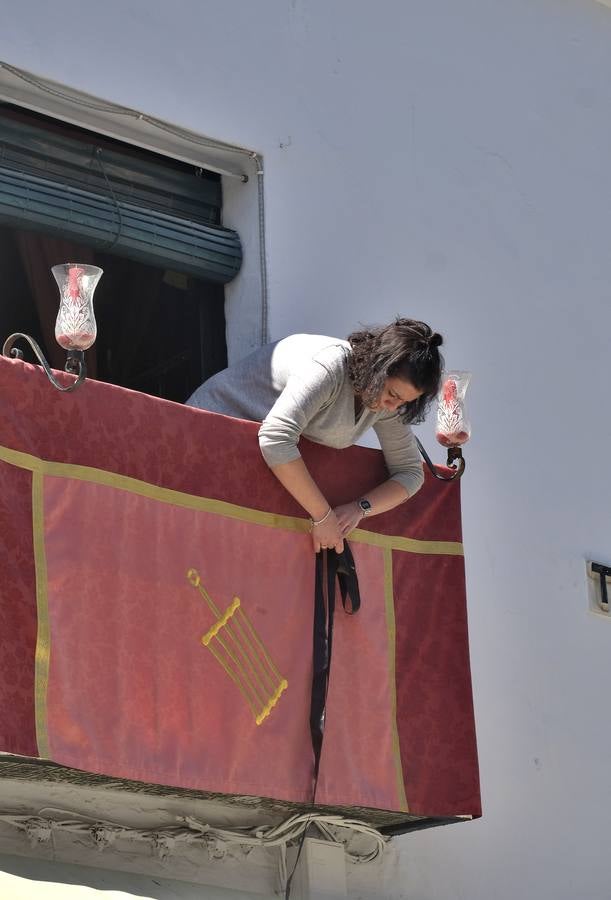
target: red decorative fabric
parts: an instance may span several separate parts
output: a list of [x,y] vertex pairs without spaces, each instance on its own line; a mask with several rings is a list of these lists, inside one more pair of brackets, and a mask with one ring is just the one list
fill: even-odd
[[[46,474],[43,481],[44,511],[43,537],[48,567],[48,607],[51,642],[47,717],[49,749],[54,760],[111,775],[204,789],[307,801],[311,783],[311,754],[307,744],[307,689],[311,671],[311,632],[314,564],[307,534],[217,517],[225,541],[235,548],[232,558],[215,549],[214,594],[224,594],[224,573],[239,573],[252,622],[291,686],[259,729],[245,705],[232,699],[236,692],[202,645],[182,647],[183,630],[173,627],[178,616],[199,618],[201,611],[181,570],[180,595],[165,588],[162,576],[193,535],[202,539],[194,548],[214,545],[217,527],[203,511],[192,512],[99,484]],[[402,788],[411,814],[444,817],[481,815],[470,677],[463,557],[453,552],[386,550],[365,542],[353,543],[364,607],[353,619],[338,611],[325,738],[317,798],[320,803],[400,809]],[[304,514],[264,465],[256,439],[257,425],[211,414],[90,380],[72,395],[56,392],[38,367],[0,358],[0,446],[42,460],[89,467],[201,498],[224,501],[250,510],[302,518]],[[32,472],[0,458],[0,628],[0,750],[36,757],[35,660],[38,618],[32,528]],[[362,523],[364,530],[395,539],[453,543],[461,541],[459,484],[440,482],[427,475],[424,488],[406,505]],[[336,451],[303,441],[302,451],[308,467],[333,505],[364,494],[385,477],[381,452],[357,447]],[[218,678],[219,706],[201,704],[196,685],[182,682],[174,667],[167,670],[156,695],[137,673],[153,673],[152,660],[163,670],[167,642],[184,657],[187,676],[209,664],[206,677]],[[141,590],[116,575],[114,554],[129,551],[130,572],[147,565],[148,529],[162,534],[172,548]],[[383,571],[392,559],[392,613],[396,630],[395,646],[384,603],[389,594]],[[125,707],[117,711],[116,729],[96,730],[96,709],[103,720],[124,696]],[[86,510],[87,535],[70,526],[75,508]],[[153,614],[145,599],[159,587],[165,609]],[[270,551],[279,549],[277,579],[270,578]],[[97,611],[98,633],[83,613],[89,603]],[[294,597],[287,601],[287,573],[293,575]],[[267,766],[278,757],[286,777],[280,785],[277,765]],[[81,585],[78,603],[67,605],[76,584]],[[400,758],[399,779],[392,768],[391,753]],[[94,572],[99,573],[97,594],[91,585]],[[286,603],[295,616],[281,619]],[[394,685],[388,680],[394,651]],[[396,694],[396,723],[390,720]],[[99,644],[96,654],[85,641]],[[120,643],[130,634],[127,651]],[[276,580],[281,594],[272,596]]]

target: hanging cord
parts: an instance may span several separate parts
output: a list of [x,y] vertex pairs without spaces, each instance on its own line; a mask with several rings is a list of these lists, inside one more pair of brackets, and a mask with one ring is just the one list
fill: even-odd
[[[284,887],[284,900],[290,900],[290,895],[294,876],[300,859],[308,829],[312,823],[316,818],[317,813],[310,813],[300,835],[295,861],[289,875],[287,871],[286,860],[286,844],[281,849],[279,867],[280,885]],[[314,806],[314,800],[318,783],[318,768],[315,774],[313,790],[313,799],[312,803]]]
[[[327,699],[329,689],[333,642],[336,581],[339,585],[342,604],[345,612],[350,615],[359,611],[361,602],[358,580],[353,556],[348,542],[344,540],[344,549],[340,554],[333,550],[322,550],[315,556],[315,604],[313,628],[313,671],[310,716],[310,727],[314,761],[314,771],[312,797],[312,805],[315,805],[324,735]],[[292,882],[304,844],[307,828],[307,824],[302,834],[295,862],[286,883],[285,900],[289,900]]]
[[111,184],[108,178],[102,157],[103,152],[101,147],[97,147],[95,150],[95,157],[99,165],[108,189],[113,201],[117,215],[117,230],[114,238],[104,249],[112,249],[116,244],[122,232],[122,216],[121,209]]
[[[314,777],[318,776],[325,723],[325,715],[331,668],[335,611],[335,601],[336,583],[339,584],[342,605],[345,612],[350,615],[357,613],[360,608],[360,594],[355,562],[348,542],[344,540],[344,548],[339,554],[334,550],[324,550],[316,554],[315,567],[315,586],[313,636],[313,669],[310,716],[310,727],[314,759]],[[316,794],[315,788],[312,796],[314,802]]]

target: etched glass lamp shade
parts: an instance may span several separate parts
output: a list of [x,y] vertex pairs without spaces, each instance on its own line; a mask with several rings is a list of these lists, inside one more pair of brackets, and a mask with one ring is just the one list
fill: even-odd
[[436,438],[439,443],[448,448],[463,446],[471,437],[471,427],[465,415],[464,403],[466,393],[471,377],[471,373],[467,371],[452,371],[445,374],[441,390],[438,399]]
[[55,327],[55,337],[60,346],[69,351],[84,351],[90,348],[96,340],[97,330],[93,307],[93,294],[103,271],[100,267],[86,264],[67,263],[52,267],[52,273],[58,285],[60,294],[60,305]]

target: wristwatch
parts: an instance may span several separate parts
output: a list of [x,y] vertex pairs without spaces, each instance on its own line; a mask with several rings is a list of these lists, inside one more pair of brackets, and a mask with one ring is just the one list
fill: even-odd
[[363,498],[358,501],[357,504],[361,512],[362,516],[369,516],[372,512],[372,506],[369,500]]

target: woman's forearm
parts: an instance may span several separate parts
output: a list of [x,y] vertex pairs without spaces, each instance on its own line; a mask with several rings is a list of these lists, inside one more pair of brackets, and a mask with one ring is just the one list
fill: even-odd
[[[308,513],[313,520],[317,521],[325,517],[329,509],[329,504],[310,474],[302,458],[275,466],[271,470],[283,486]],[[336,507],[331,517],[327,519],[321,527],[314,529],[312,536],[315,551],[322,546],[336,546],[340,551],[339,535],[345,537],[359,525],[363,515],[358,505],[359,496],[352,502]],[[408,496],[406,489],[400,482],[390,479],[367,492],[366,498],[371,505],[371,515],[377,515],[394,508],[407,500]]]
[[282,463],[270,469],[283,486],[308,513],[313,520],[319,520],[327,513],[330,505],[311,476],[303,460],[300,458],[287,463]]
[[355,498],[352,502],[336,507],[334,511],[343,537],[347,537],[351,531],[358,527],[363,517],[363,513],[358,503],[359,499],[367,499],[371,505],[370,515],[376,515],[387,511],[399,505],[409,498],[405,488],[400,482],[389,479],[359,498]]
[[[404,486],[399,482],[395,480],[389,479],[367,493],[365,496],[372,506],[371,515],[376,515],[390,510],[404,502],[408,499],[408,494]],[[355,498],[356,503],[362,498]]]
[[311,476],[303,460],[300,458],[291,462],[279,464],[270,468],[283,486],[293,497],[309,514],[312,520],[319,524],[313,524],[311,530],[312,545],[315,552],[327,548],[334,548],[337,552],[341,552],[343,548],[343,537],[341,528],[334,512]]

